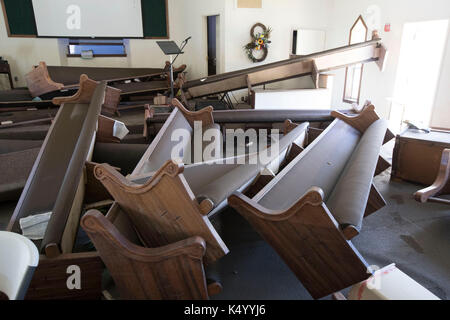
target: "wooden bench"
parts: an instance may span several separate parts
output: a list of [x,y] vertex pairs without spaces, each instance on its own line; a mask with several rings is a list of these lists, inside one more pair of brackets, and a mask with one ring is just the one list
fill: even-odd
[[[8,226],[8,231],[21,233],[20,219],[33,215],[50,212],[52,213],[42,240],[36,240],[35,244],[41,251],[39,266],[35,273],[27,295],[27,299],[69,298],[73,299],[82,297],[94,299],[100,297],[102,264],[96,252],[90,253],[72,253],[82,208],[85,185],[83,170],[86,160],[90,160],[94,144],[96,127],[105,94],[106,83],[99,84],[83,75],[80,79],[80,89],[74,96],[54,99],[54,104],[62,104],[42,146],[26,183],[24,189]],[[81,268],[82,276],[81,281],[83,290],[69,290],[66,283],[68,278],[67,269],[69,265],[77,265]]]
[[[441,300],[440,299],[420,284],[396,267],[394,263],[377,271],[368,279],[353,286],[350,290],[348,296],[348,300]],[[344,300],[347,300],[342,294],[338,295]]]
[[[172,152],[175,147],[180,144],[180,141],[174,141],[173,135],[178,130],[182,130],[189,135],[189,139],[185,139],[184,144],[177,155],[178,158],[183,159],[184,163],[200,162],[204,159],[196,160],[194,154],[194,138],[196,131],[217,130],[216,138],[214,142],[221,149],[222,143],[220,129],[218,125],[214,124],[214,120],[212,116],[213,107],[209,107],[197,112],[188,111],[177,99],[173,99],[172,103],[175,108],[159,132],[150,145],[142,158],[131,175],[132,179],[157,171],[165,162],[173,158]],[[203,155],[203,150],[206,145],[202,142],[200,153]],[[201,126],[195,126],[195,122],[201,122]],[[220,158],[219,154],[216,158]]]
[[372,105],[367,107],[357,117],[349,117],[336,111],[332,115],[337,118],[324,132],[278,174],[270,183],[251,199],[238,192],[229,197],[228,203],[245,217],[270,245],[276,250],[314,298],[320,298],[340,290],[365,279],[369,276],[367,264],[349,240],[358,234],[366,211],[372,204],[369,214],[386,204],[371,182],[375,174],[380,150],[385,137],[392,139],[392,135],[387,135],[387,126],[385,121],[379,119]]
[[97,210],[91,210],[82,218],[81,225],[93,242],[115,283],[121,299],[141,300],[145,299],[160,300],[187,300],[208,299],[210,295],[220,292],[221,286],[215,282],[208,284],[206,280],[203,264],[203,259],[206,249],[205,241],[199,237],[193,237],[162,247],[152,248],[144,247],[140,241],[132,224],[125,213],[121,209],[116,202],[109,211],[106,217]]
[[264,163],[241,158],[245,157],[258,159],[258,154],[252,154],[231,159],[225,159],[185,166],[172,160],[167,161],[156,173],[151,173],[150,177],[141,177],[137,180],[130,181],[108,165],[100,165],[95,168],[95,175],[103,184],[119,205],[130,217],[144,243],[151,247],[158,247],[179,241],[194,236],[200,236],[206,241],[207,247],[205,262],[209,264],[228,253],[228,249],[209,221],[209,217],[225,206],[227,202],[227,197],[237,190],[243,190],[253,185],[258,179],[262,171],[269,170],[276,170],[279,166],[291,153],[292,145],[296,144],[300,146],[304,145],[308,123],[301,125],[280,140],[277,153],[272,145],[267,153],[271,155]]
[[[27,86],[32,98],[39,97],[48,94],[55,94],[52,96],[58,96],[67,91],[71,92],[79,89],[79,85],[75,84],[67,85],[53,81],[49,74],[48,68],[45,62],[40,62],[38,66],[34,67],[25,77],[27,84]],[[105,97],[103,102],[102,111],[108,114],[113,114],[117,112],[117,108],[120,101],[121,90],[108,86],[105,91]]]

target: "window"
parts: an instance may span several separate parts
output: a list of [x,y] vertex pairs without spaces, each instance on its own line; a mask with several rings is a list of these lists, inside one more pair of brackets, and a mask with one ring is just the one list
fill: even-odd
[[[359,104],[361,84],[362,80],[363,68],[363,64],[357,64],[346,68],[345,84],[344,89],[344,94],[343,101],[349,103],[355,103]],[[367,26],[362,17],[363,16],[359,16],[350,31],[349,45],[358,43],[365,42],[367,38],[368,30]]]
[[69,41],[67,55],[69,57],[110,57],[126,57],[126,51],[125,46],[123,40],[89,40],[79,39],[81,40],[70,39]]

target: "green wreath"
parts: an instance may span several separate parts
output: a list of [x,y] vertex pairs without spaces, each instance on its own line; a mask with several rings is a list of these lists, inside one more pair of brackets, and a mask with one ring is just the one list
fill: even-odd
[[[260,23],[256,23],[251,29],[250,36],[251,34],[252,39],[249,43],[244,46],[244,49],[249,59],[254,63],[263,61],[267,58],[269,45],[271,43],[270,38],[272,30],[270,27],[268,28],[264,25]],[[262,51],[263,55],[259,58],[256,58],[254,54],[256,51]],[[258,27],[262,28],[263,32],[255,33],[255,29]]]

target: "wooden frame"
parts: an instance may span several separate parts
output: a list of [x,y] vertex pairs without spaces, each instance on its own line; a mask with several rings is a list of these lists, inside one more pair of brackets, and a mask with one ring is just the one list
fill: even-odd
[[207,285],[203,265],[203,259],[206,249],[205,241],[199,237],[193,237],[163,247],[153,248],[146,248],[140,245],[131,223],[115,202],[108,213],[107,217],[95,210],[89,211],[83,218],[81,224],[84,230],[88,233],[114,280],[122,299],[190,300],[209,299],[209,295],[217,293],[221,290],[221,285],[217,283]]
[[[250,223],[277,252],[283,259],[314,298],[321,298],[345,288],[355,283],[362,281],[370,276],[367,264],[350,242],[359,232],[354,225],[340,226],[325,203],[324,191],[320,188],[313,186],[295,202],[286,209],[269,209],[258,203],[285,177],[292,176],[291,169],[305,157],[307,153],[320,143],[322,138],[332,130],[337,121],[343,121],[362,133],[379,119],[371,104],[365,108],[358,116],[350,117],[338,112],[332,113],[337,119],[311,144],[296,157],[290,165],[285,167],[281,173],[273,178],[268,185],[251,199],[241,193],[237,192],[228,198],[228,203],[247,219]],[[368,216],[385,205],[385,201],[370,181],[370,191],[365,209],[361,211],[361,216]],[[287,127],[292,127],[292,123],[287,122]]]
[[443,195],[450,194],[450,149],[445,149],[443,152],[440,164],[439,172],[433,185],[427,188],[417,191],[414,195],[415,200],[419,202],[424,203],[428,201],[446,204],[450,204],[450,200],[441,198],[438,196]]
[[[355,103],[359,104],[360,95],[362,82],[362,78],[364,69],[364,65],[362,63],[361,67],[360,76],[360,80],[358,85],[359,87],[358,92],[358,96],[356,100],[349,100],[346,93],[347,86],[348,74],[349,68],[347,67],[345,72],[344,91],[343,98],[343,102],[350,103]],[[361,14],[357,19],[353,25],[350,30],[349,37],[349,45],[353,44],[352,43],[352,32],[354,28],[355,28],[359,21],[361,21],[366,30],[365,37],[365,41],[367,38],[368,32],[368,28]]]

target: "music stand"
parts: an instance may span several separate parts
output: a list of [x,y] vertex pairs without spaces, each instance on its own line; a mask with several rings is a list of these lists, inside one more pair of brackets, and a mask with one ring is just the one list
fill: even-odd
[[[174,97],[174,89],[173,68],[173,64],[179,55],[185,53],[178,46],[174,41],[157,41],[158,46],[159,46],[164,53],[165,55],[170,56],[170,66],[171,90],[171,94],[170,98],[173,99]],[[175,59],[173,59],[173,55],[176,55]]]

